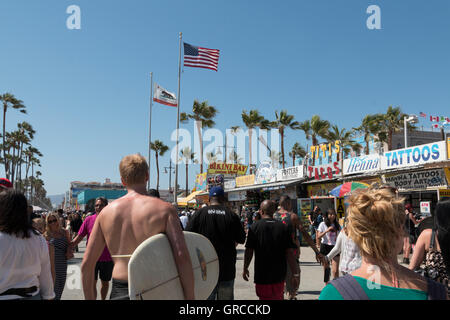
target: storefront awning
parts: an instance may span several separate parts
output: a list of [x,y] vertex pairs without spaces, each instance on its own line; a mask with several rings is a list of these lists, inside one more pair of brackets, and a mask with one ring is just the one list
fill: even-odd
[[189,204],[190,203],[195,203],[195,196],[199,195],[199,194],[204,192],[204,190],[200,190],[192,193],[186,197],[185,198],[181,198],[177,199],[177,201],[178,205],[185,206]]
[[297,184],[303,181],[305,179],[297,179],[293,180],[281,181],[269,183],[264,184],[252,185],[236,188],[224,190],[228,193],[230,192],[243,191],[260,189],[267,190],[274,190],[279,188],[282,186],[288,186]]

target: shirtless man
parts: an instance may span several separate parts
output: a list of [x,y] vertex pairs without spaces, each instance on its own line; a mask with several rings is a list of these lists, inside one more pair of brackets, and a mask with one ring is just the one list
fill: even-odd
[[184,293],[185,299],[194,300],[194,278],[192,265],[176,211],[171,205],[159,199],[147,196],[146,187],[148,179],[148,165],[144,157],[138,154],[123,157],[119,167],[122,183],[127,189],[127,194],[111,203],[103,209],[97,218],[81,265],[83,288],[85,299],[91,300],[95,297],[93,284],[94,280],[94,268],[106,244],[110,252],[114,262],[112,290],[110,299],[116,299],[121,298],[128,299],[128,263],[132,253],[143,241],[156,234],[165,233],[171,245]]

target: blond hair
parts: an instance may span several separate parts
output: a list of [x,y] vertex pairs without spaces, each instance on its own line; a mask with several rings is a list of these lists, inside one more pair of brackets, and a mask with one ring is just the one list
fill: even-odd
[[44,235],[45,238],[50,239],[51,232],[50,227],[49,221],[51,217],[55,218],[57,221],[57,223],[60,229],[61,227],[59,214],[55,212],[52,212],[47,215],[45,220],[46,224]]
[[121,160],[119,167],[120,174],[122,179],[125,184],[130,185],[141,184],[146,182],[146,175],[148,174],[149,168],[146,160],[143,156],[139,154],[134,154],[126,156]]
[[349,236],[358,246],[362,256],[369,257],[380,262],[388,262],[397,252],[396,244],[399,238],[403,236],[403,231],[405,218],[404,211],[404,198],[397,198],[395,194],[386,189],[375,189],[369,188],[354,194],[349,198],[348,219],[347,231]]

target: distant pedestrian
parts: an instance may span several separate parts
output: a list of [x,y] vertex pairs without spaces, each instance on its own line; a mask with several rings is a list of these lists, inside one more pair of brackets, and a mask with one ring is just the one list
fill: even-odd
[[219,186],[215,186],[209,190],[209,197],[210,205],[196,212],[186,227],[187,231],[195,232],[203,235],[211,241],[217,253],[219,260],[219,276],[218,283],[208,299],[209,300],[234,300],[234,283],[236,272],[236,258],[237,254],[236,247],[238,243],[244,244],[245,240],[245,232],[240,222],[239,217],[228,209],[225,205],[224,192],[223,188]]
[[273,216],[277,207],[275,202],[271,200],[264,200],[261,205],[260,210],[262,219],[258,221],[249,229],[245,249],[243,272],[243,279],[248,282],[250,274],[248,268],[255,253],[254,274],[254,280],[256,293],[260,300],[283,300],[284,296],[284,289],[288,263],[293,273],[290,285],[294,288],[298,288],[300,273],[294,252],[297,247],[293,241],[287,226],[281,222],[274,220]]
[[21,299],[26,300],[36,300],[41,299],[50,300],[55,297],[51,272],[51,267],[47,243],[42,235],[37,231],[33,229],[27,213],[27,200],[23,194],[12,189],[8,190],[0,189],[0,268],[1,272],[0,279],[0,300]]
[[308,218],[310,225],[310,230],[312,239],[317,243],[319,242],[316,239],[316,232],[320,224],[323,220],[323,218],[320,207],[316,206],[315,206],[313,211],[309,213]]
[[45,224],[45,220],[42,218],[34,218],[32,221],[32,226],[35,230],[39,231],[39,233],[43,235],[45,232],[46,225]]
[[[337,237],[341,229],[339,224],[336,219],[336,212],[331,208],[327,210],[323,223],[321,222],[317,230],[316,238],[321,240],[320,253],[325,256],[329,254],[336,244]],[[339,254],[333,258],[331,266],[331,271],[334,278],[339,278]],[[325,272],[324,281],[326,284],[329,280],[330,274],[330,270],[327,268],[325,268]]]
[[160,198],[160,194],[158,190],[154,189],[150,189],[148,192],[148,195],[152,197],[159,198]]
[[182,226],[183,230],[185,230],[189,219],[187,215],[187,212],[185,211],[183,211],[180,217],[180,219]]
[[[107,247],[105,246],[101,255],[97,262],[95,267],[94,286],[94,291],[95,295],[94,300],[97,296],[97,283],[99,277],[101,281],[100,295],[102,300],[106,300],[107,295],[109,290],[109,282],[111,282],[114,265],[112,258]],[[99,197],[95,200],[95,204],[94,206],[96,214],[92,216],[86,218],[79,230],[78,234],[71,243],[73,247],[77,246],[82,239],[87,235],[86,248],[91,234],[95,224],[97,218],[100,213],[108,204],[108,200],[103,197]]]
[[[280,221],[287,226],[293,242],[296,244],[296,248],[294,252],[298,266],[299,274],[301,274],[300,263],[301,246],[300,245],[300,234],[303,235],[304,239],[316,254],[316,261],[327,264],[325,258],[318,250],[317,247],[311,237],[305,229],[302,224],[299,216],[292,211],[292,201],[289,196],[283,195],[280,199],[279,209],[277,211]],[[288,264],[287,268],[286,285],[285,290],[289,297],[289,300],[296,300],[296,298],[298,287],[295,288],[291,286],[293,274]],[[300,282],[301,277],[299,277],[299,286]]]
[[437,203],[433,219],[434,219],[434,225],[432,229],[425,229],[420,235],[417,241],[409,267],[409,269],[414,270],[418,269],[423,262],[424,264],[423,275],[432,279],[444,285],[447,289],[447,292],[450,296],[450,200],[445,200]]
[[414,272],[400,265],[397,260],[397,255],[402,247],[403,238],[402,233],[405,219],[403,199],[399,198],[390,191],[385,189],[373,189],[369,188],[353,194],[349,197],[348,218],[348,235],[357,244],[360,249],[362,260],[361,266],[350,274],[332,281],[322,290],[319,300],[425,300],[447,299],[446,287],[431,280],[427,280]]
[[331,264],[334,258],[338,255],[340,255],[339,270],[343,276],[352,272],[357,269],[361,266],[362,260],[359,248],[355,243],[348,235],[348,231],[346,226],[344,226],[339,234],[337,238],[336,244],[327,256],[327,261]]
[[59,222],[60,221],[58,213],[50,213],[46,219],[47,226],[46,227],[45,237],[50,247],[50,254],[55,253],[51,258],[52,264],[52,275],[54,280],[55,300],[60,300],[64,289],[67,275],[67,260],[73,257],[73,253],[70,246],[70,237],[68,231],[62,228]]
[[417,221],[415,218],[412,206],[411,204],[405,204],[405,231],[403,239],[404,239],[403,252],[403,264],[409,264],[410,262],[409,258],[411,251],[412,246],[415,242],[415,232],[416,230],[415,225],[418,225],[422,220]]

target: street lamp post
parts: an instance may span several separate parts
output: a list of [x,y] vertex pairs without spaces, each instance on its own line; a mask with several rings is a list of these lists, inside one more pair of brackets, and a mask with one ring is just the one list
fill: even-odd
[[408,147],[407,138],[407,123],[418,123],[418,117],[415,115],[408,115],[410,116],[405,115],[404,120],[404,145],[406,149]]
[[[169,173],[169,194],[171,191],[171,181],[172,169],[174,169],[174,166],[173,168],[172,164],[170,159],[169,167],[164,167],[165,171],[164,173],[166,174]],[[167,169],[169,169],[169,172],[167,172]],[[172,172],[175,173],[175,171]]]

